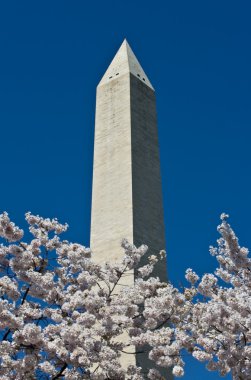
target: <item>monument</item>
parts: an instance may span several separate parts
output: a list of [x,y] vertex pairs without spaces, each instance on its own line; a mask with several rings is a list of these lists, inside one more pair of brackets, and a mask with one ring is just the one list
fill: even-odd
[[[149,248],[142,265],[148,262],[148,256],[154,254],[165,248],[165,239],[159,154],[155,94],[154,89],[126,40],[125,39],[97,87],[94,152],[93,177],[91,221],[91,247],[95,255],[95,259],[102,263],[106,261],[120,261],[123,253],[120,243],[123,237],[137,246],[147,244]],[[136,361],[138,365],[144,368],[150,366],[146,355],[130,355],[122,360]],[[159,262],[155,269],[154,275],[165,281],[166,277],[166,262],[164,260]],[[128,286],[135,280],[133,274],[126,279]]]

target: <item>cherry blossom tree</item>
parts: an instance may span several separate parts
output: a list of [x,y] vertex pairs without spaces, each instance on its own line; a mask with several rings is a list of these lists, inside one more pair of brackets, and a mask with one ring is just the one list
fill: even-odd
[[[251,353],[250,318],[251,265],[247,249],[239,247],[237,238],[227,222],[227,216],[223,215],[219,231],[222,236],[219,240],[217,248],[210,248],[211,254],[215,256],[219,264],[215,274],[206,274],[201,278],[189,268],[185,274],[190,286],[180,290],[151,276],[154,265],[165,255],[164,251],[150,257],[147,265],[140,267],[140,260],[147,250],[145,244],[138,248],[123,240],[124,255],[120,263],[100,265],[93,260],[91,250],[79,244],[60,239],[60,234],[66,231],[68,225],[62,225],[55,219],[46,219],[26,213],[26,218],[32,238],[29,244],[23,241],[24,232],[11,221],[6,212],[0,215],[0,237],[4,240],[0,247],[0,379],[5,380],[61,379],[70,380],[86,379],[101,380],[162,380],[160,368],[170,368],[176,378],[184,375],[184,352],[188,352],[200,361],[205,361],[208,370],[218,371],[223,376],[230,371],[234,380],[246,380],[251,378]],[[133,365],[121,367],[121,355],[126,355],[130,346],[135,347],[135,354],[148,347],[149,355],[154,367],[147,372]],[[133,269],[138,277],[133,286],[122,286],[123,277],[129,275]]]
[[[186,278],[190,285],[181,292],[174,288],[172,293],[170,284],[167,289],[157,289],[158,295],[145,300],[145,309],[144,313],[146,320],[152,319],[153,323],[149,330],[136,336],[132,341],[136,344],[147,343],[151,345],[150,358],[161,366],[173,366],[173,374],[178,377],[184,375],[184,360],[175,361],[177,357],[182,358],[184,351],[192,354],[198,361],[206,363],[206,368],[211,371],[217,371],[222,377],[231,372],[232,380],[246,380],[251,379],[251,262],[246,248],[240,247],[236,236],[227,221],[228,215],[221,214],[222,224],[217,228],[222,237],[218,240],[218,248],[210,247],[210,253],[218,260],[218,267],[214,274],[206,274],[200,279],[198,275],[189,268],[186,272]],[[152,332],[153,327],[164,319],[164,313],[170,315],[170,327],[165,327]]]

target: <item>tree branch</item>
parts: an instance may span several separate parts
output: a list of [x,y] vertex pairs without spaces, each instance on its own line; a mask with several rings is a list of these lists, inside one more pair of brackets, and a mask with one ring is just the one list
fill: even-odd
[[65,362],[64,364],[58,373],[53,377],[52,378],[51,380],[53,380],[57,379],[62,375],[63,375],[64,370],[67,368],[67,364]]

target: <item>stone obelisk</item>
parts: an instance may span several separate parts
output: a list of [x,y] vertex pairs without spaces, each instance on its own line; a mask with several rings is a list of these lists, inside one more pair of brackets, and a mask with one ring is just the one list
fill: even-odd
[[[142,263],[143,266],[148,260],[147,256],[165,249],[165,239],[159,155],[155,95],[154,89],[126,40],[125,39],[97,87],[93,177],[91,223],[91,245],[95,259],[102,263],[108,261],[120,261],[123,251],[120,245],[122,238],[126,238],[136,246],[146,244],[149,248],[147,255]],[[166,280],[166,263],[164,259],[158,263],[154,274],[162,280]],[[143,354],[136,359],[138,366],[149,366]],[[134,281],[133,275],[126,278],[128,286]],[[133,355],[128,355],[131,361]]]

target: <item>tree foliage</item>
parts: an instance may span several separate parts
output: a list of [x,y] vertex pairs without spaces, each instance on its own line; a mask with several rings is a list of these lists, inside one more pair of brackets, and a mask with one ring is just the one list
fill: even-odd
[[[26,213],[26,218],[32,238],[29,244],[23,241],[23,231],[11,222],[6,212],[0,216],[0,236],[3,240],[0,249],[0,330],[1,335],[0,352],[0,379],[5,380],[61,379],[70,380],[84,379],[103,380],[141,380],[145,379],[158,380],[163,379],[157,368],[171,368],[175,378],[184,375],[184,353],[188,352],[196,359],[205,363],[208,370],[217,371],[223,376],[230,372],[234,380],[247,380],[251,378],[251,263],[248,257],[248,250],[239,246],[238,240],[227,221],[227,215],[222,214],[222,222],[218,229],[221,235],[217,248],[210,247],[210,252],[218,260],[218,267],[214,274],[206,274],[201,278],[189,268],[185,276],[189,284],[185,289],[177,289],[169,283],[160,282],[158,278],[150,277],[156,261],[163,259],[164,251],[149,257],[149,264],[140,267],[140,259],[148,251],[145,245],[137,248],[125,240],[121,243],[125,253],[120,263],[101,265],[93,260],[91,249],[63,240],[59,236],[68,228],[54,219],[46,219]],[[147,372],[133,364],[124,369],[121,365],[121,355],[129,354],[131,347],[135,347],[135,351],[143,350],[149,346],[149,357],[153,363],[153,368]],[[132,286],[124,286],[123,279],[131,274],[133,269],[138,277]]]

